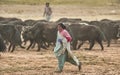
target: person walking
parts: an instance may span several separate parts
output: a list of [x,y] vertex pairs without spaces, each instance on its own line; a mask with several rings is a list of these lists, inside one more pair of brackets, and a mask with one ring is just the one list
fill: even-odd
[[47,2],[45,5],[44,14],[43,12],[43,17],[45,17],[47,21],[50,21],[52,13],[52,10],[50,6],[50,3]]
[[75,57],[77,56],[74,56],[70,48],[70,43],[72,39],[72,38],[66,29],[66,27],[63,23],[59,23],[58,26],[58,30],[57,34],[56,45],[54,49],[54,53],[56,57],[58,60],[58,67],[56,71],[54,71],[59,73],[62,72],[64,65],[64,64],[66,61],[74,65],[78,66],[79,72],[81,68],[81,62],[79,62],[79,60]]

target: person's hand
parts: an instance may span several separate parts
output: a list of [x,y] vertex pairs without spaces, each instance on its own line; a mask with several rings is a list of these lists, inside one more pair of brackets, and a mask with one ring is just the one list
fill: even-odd
[[59,41],[61,45],[62,43],[62,39],[58,39],[58,43]]
[[62,54],[64,54],[66,49],[63,49],[61,53]]
[[66,49],[61,50],[59,51],[58,56],[62,55],[63,54],[64,54]]
[[72,40],[72,38],[70,37],[66,37],[67,41],[67,42],[71,42]]

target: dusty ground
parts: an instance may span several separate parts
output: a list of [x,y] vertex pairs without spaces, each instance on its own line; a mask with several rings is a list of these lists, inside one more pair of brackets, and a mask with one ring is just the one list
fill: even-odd
[[[73,51],[74,55],[78,57],[78,58],[82,63],[82,69],[79,73],[78,69],[79,68],[68,63],[65,63],[64,69],[62,73],[61,74],[55,73],[54,72],[54,71],[57,66],[57,60],[54,55],[53,51],[53,47],[51,47],[47,50],[41,50],[40,52],[36,52],[36,48],[31,50],[27,51],[18,47],[14,53],[3,53],[1,57],[0,58],[0,75],[120,75],[120,43],[119,41],[116,45],[113,41],[112,45],[111,43],[111,47],[106,47],[106,43],[104,43],[105,50],[103,51],[100,50],[100,47],[97,43],[95,46],[92,51],[85,51],[84,48],[88,47],[88,44],[83,45],[81,49],[76,51]],[[116,20],[120,20],[120,12],[119,7],[101,7],[95,8],[97,7],[92,8],[76,6],[52,6],[53,10],[53,16],[52,20],[54,21],[60,18],[61,17],[81,18],[84,20],[99,20],[105,18]],[[45,19],[42,17],[43,11],[43,7],[45,6],[35,6],[23,5],[25,6],[17,5],[0,5],[0,16],[7,17],[17,17],[23,19],[23,20],[28,19]]]
[[[52,21],[56,21],[58,19],[62,17],[78,18],[80,18],[84,20],[100,20],[104,18],[109,19],[117,20],[120,19],[120,9],[119,11],[120,7],[118,6],[111,7],[113,6],[111,6],[107,7],[109,6],[103,7],[87,7],[83,6],[71,5],[51,5],[53,11],[52,20]],[[20,18],[24,20],[29,19],[36,19],[36,20],[40,19],[44,19],[43,15],[44,7],[43,5],[33,5],[35,6],[29,5],[0,5],[0,16],[7,17],[16,17]]]
[[104,44],[105,50],[103,51],[100,50],[100,46],[97,44],[95,44],[95,46],[92,51],[85,51],[84,48],[88,47],[88,44],[83,45],[81,49],[79,50],[73,51],[74,55],[78,57],[78,58],[82,63],[82,70],[79,72],[77,67],[66,62],[64,68],[63,72],[60,74],[54,72],[57,66],[57,60],[54,55],[53,50],[52,52],[53,47],[52,47],[47,50],[43,50],[43,48],[40,52],[36,52],[36,48],[29,51],[27,51],[19,48],[18,47],[14,53],[6,53],[2,54],[1,58],[0,59],[0,75],[120,75],[120,42],[117,44],[112,43],[111,47],[106,47],[106,44]]

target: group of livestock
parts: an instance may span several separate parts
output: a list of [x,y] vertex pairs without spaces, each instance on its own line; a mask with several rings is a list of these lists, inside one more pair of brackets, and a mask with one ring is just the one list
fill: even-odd
[[[28,49],[33,48],[37,46],[37,51],[39,51],[42,49],[40,48],[46,49],[51,46],[54,46],[56,41],[57,35],[57,26],[59,23],[63,23],[67,28],[68,31],[72,37],[71,47],[75,50],[80,49],[81,46],[88,41],[89,43],[89,48],[84,48],[87,50],[92,50],[93,47],[96,42],[100,45],[102,51],[103,50],[104,50],[103,42],[107,42],[106,43],[109,48],[112,39],[117,40],[117,42],[120,37],[120,20],[117,20],[103,19],[99,21],[86,21],[81,19],[75,18],[61,18],[58,20],[54,22],[48,22],[45,20],[36,20],[28,19],[24,21],[18,18],[10,18],[0,17],[0,51],[4,51],[13,52],[16,48],[16,46],[18,46],[24,49],[30,50]],[[26,44],[28,43],[29,45]]]

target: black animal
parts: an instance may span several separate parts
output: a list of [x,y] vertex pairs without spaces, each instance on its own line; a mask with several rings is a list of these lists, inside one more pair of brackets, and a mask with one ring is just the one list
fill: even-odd
[[118,25],[116,25],[117,22],[109,20],[104,19],[106,20],[96,21],[92,21],[88,24],[91,24],[96,26],[100,28],[101,30],[101,32],[102,30],[106,38],[106,40],[108,45],[107,46],[109,47],[112,39],[116,39],[117,41],[118,37],[117,38],[118,31],[118,27],[119,29]]
[[57,27],[56,23],[50,23],[52,22],[46,23],[37,22],[34,26],[34,27],[31,28],[27,30],[23,33],[24,42],[28,41],[29,39],[30,43],[30,44],[27,49],[28,51],[30,47],[31,48],[32,45],[36,43],[38,44],[38,52],[40,49],[40,47],[46,49],[47,49],[47,46],[48,48],[51,44],[55,44],[56,39],[57,35]]
[[[102,50],[104,50],[103,44],[102,43],[102,39],[104,39],[103,36],[104,36],[98,27],[90,25],[86,25],[76,24],[70,24],[72,25],[68,26],[68,28],[67,28],[71,35],[73,39],[72,43],[73,49],[78,49],[82,46],[85,41],[89,41],[90,45],[90,47],[85,49],[90,50],[93,48],[93,47],[95,43],[96,40],[100,45]],[[82,42],[82,43],[79,44],[78,48],[76,48],[78,40]]]
[[2,37],[0,33],[0,52],[5,52],[6,50],[6,46]]
[[37,23],[31,28],[25,31],[24,31],[22,35],[23,35],[24,42],[29,41],[30,41],[30,44],[27,49],[28,51],[30,47],[35,43],[39,44],[38,45],[38,47],[37,51],[40,51],[41,46],[42,48],[46,48],[43,46],[44,40],[44,39],[42,35],[43,35],[43,32],[45,24],[43,23],[37,22],[39,23]]
[[4,40],[9,42],[10,44],[8,48],[8,51],[13,52],[14,51],[16,46],[18,45],[22,48],[26,48],[21,45],[22,44],[20,31],[15,27],[17,26],[11,25],[5,24],[7,25],[0,25],[0,33],[4,39]]
[[60,18],[60,19],[55,22],[58,23],[79,23],[83,20],[82,19],[78,18]]

